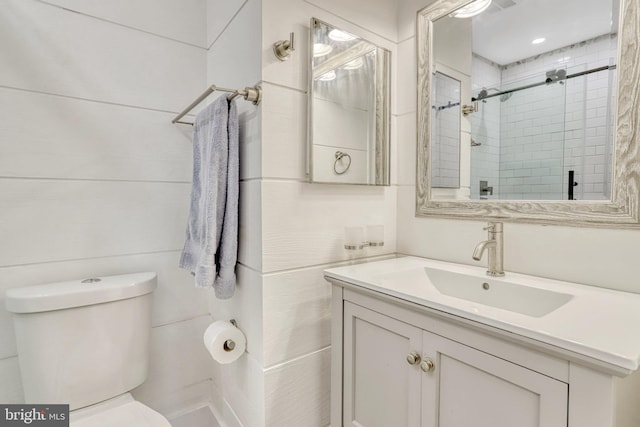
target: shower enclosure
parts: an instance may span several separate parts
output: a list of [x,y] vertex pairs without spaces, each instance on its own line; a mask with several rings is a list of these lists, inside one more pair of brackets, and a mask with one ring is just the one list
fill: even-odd
[[[471,199],[534,200],[606,200],[610,198],[611,178],[611,158],[613,134],[613,117],[615,69],[613,59],[585,61],[576,66],[565,50],[559,60],[547,57],[500,67],[474,55],[472,84],[474,101],[478,103],[478,111],[470,116],[471,126]],[[523,78],[523,69],[532,70]]]

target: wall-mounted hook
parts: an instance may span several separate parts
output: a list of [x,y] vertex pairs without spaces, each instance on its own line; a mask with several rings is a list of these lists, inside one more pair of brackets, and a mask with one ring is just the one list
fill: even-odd
[[478,102],[474,100],[473,104],[469,105],[463,105],[462,108],[463,115],[466,116],[472,113],[477,112],[478,112]]
[[294,52],[294,32],[290,32],[290,40],[282,40],[274,43],[273,48],[274,53],[276,57],[282,61],[286,61],[293,50]]

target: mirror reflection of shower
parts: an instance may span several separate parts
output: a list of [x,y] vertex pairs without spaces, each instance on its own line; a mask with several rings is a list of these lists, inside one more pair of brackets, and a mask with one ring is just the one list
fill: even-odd
[[431,181],[433,187],[444,188],[458,188],[460,184],[460,171],[461,111],[461,81],[437,71],[434,75],[434,83],[432,89],[432,132]]
[[482,195],[492,200],[568,200],[568,171],[573,169],[578,186],[574,187],[574,199],[579,200],[611,200],[613,157],[616,62],[619,55],[617,34],[621,7],[619,0],[493,0],[484,12],[470,18],[460,19],[451,14],[434,19],[430,38],[429,64],[461,81],[464,96],[461,101],[463,113],[462,121],[460,187],[455,191],[437,190],[430,195],[435,199],[480,199],[480,181],[486,181],[493,191]]
[[[504,66],[500,66],[474,54],[472,61],[472,101],[479,102],[479,112],[471,116],[471,138],[482,145],[472,145],[471,156],[471,188],[471,199],[486,198],[487,194],[481,194],[477,183],[484,181],[493,182],[493,193],[497,199],[540,200],[607,200],[610,196],[611,180],[610,173],[613,133],[613,95],[615,84],[615,37],[607,35],[585,42],[589,49],[599,54],[584,58],[584,62],[571,61],[573,46]],[[581,185],[575,188],[575,195],[568,194],[567,170],[573,170]]]
[[562,85],[563,84],[564,84],[563,80],[567,78],[566,70],[562,69],[555,69],[546,72],[546,76],[545,83],[549,84],[557,82]]
[[481,101],[486,104],[486,98],[491,98],[499,96],[501,102],[508,101],[515,92],[543,85],[544,84],[548,85],[553,83],[564,84],[564,80],[567,79],[567,73],[565,69],[553,69],[545,73],[545,78],[542,82],[527,84],[517,88],[505,90],[501,90],[494,87],[489,88],[483,87],[474,98],[473,96],[471,101]]
[[507,101],[513,94],[513,91],[509,91],[503,92],[498,89],[494,88],[485,88],[483,87],[477,95],[476,97],[472,97],[472,101],[481,101],[486,104],[486,99],[489,95],[489,91],[493,91],[497,93],[500,97],[500,101],[503,102]]

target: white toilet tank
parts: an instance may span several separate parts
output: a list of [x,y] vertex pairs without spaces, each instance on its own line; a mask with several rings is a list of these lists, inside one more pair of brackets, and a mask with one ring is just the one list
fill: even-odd
[[74,410],[103,401],[127,392],[143,383],[147,376],[151,323],[151,292],[156,288],[156,274],[152,272],[140,273],[65,282],[11,289],[6,292],[6,307],[13,315],[20,367],[26,403],[59,403],[70,404],[70,409]]

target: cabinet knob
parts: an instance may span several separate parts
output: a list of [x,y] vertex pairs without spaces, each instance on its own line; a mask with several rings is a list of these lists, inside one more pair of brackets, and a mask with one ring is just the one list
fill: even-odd
[[408,364],[413,365],[419,364],[421,360],[421,356],[416,352],[411,352],[407,355],[406,359]]
[[424,372],[429,372],[434,370],[435,368],[435,364],[430,358],[426,358],[421,362],[420,367]]

